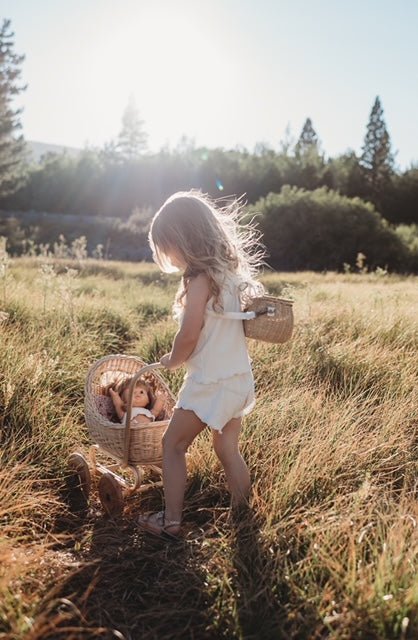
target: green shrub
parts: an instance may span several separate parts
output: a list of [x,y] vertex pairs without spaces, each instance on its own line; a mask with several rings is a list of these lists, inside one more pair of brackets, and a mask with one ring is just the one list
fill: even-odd
[[408,249],[408,266],[410,271],[416,273],[418,272],[418,224],[406,225],[403,224],[396,227],[396,234],[398,237]]
[[294,270],[304,269],[317,270],[342,270],[344,263],[354,266],[358,253],[366,255],[366,263],[369,268],[384,267],[401,270],[407,268],[407,250],[402,241],[375,210],[372,205],[357,198],[348,198],[325,188],[308,191],[285,185],[279,194],[271,193],[265,198],[260,199],[249,211],[249,215],[260,214],[258,220],[269,254],[269,262],[275,269]]

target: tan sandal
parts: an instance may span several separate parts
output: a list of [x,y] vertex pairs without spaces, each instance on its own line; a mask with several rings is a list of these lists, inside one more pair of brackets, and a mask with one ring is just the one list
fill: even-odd
[[[165,515],[165,511],[158,512],[151,513],[139,517],[137,521],[139,527],[145,531],[157,537],[167,537],[171,539],[180,539],[180,531],[181,523],[180,521],[166,520]],[[169,531],[169,529],[176,527],[179,529],[176,533]]]

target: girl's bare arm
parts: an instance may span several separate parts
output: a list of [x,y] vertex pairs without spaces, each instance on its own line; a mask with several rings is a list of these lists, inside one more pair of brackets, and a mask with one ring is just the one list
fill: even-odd
[[204,323],[204,315],[207,302],[210,296],[210,290],[208,278],[204,274],[200,274],[189,282],[187,289],[185,308],[182,324],[174,339],[171,352],[161,359],[161,364],[170,369],[175,369],[179,367],[188,359],[195,349],[198,339]]

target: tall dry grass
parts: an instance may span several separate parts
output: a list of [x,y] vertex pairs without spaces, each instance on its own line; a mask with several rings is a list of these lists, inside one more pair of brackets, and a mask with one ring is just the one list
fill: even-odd
[[[72,275],[63,261],[44,267],[36,260],[21,259],[10,263],[2,310],[9,318],[0,323],[0,434],[2,447],[0,482],[0,638],[16,639],[143,638],[244,638],[414,638],[418,634],[417,519],[418,394],[417,390],[418,300],[417,278],[372,274],[267,274],[263,279],[272,293],[294,296],[296,325],[293,341],[280,347],[255,342],[250,345],[257,385],[258,405],[243,425],[242,448],[253,478],[252,509],[231,515],[222,471],[211,449],[209,434],[203,434],[191,449],[184,519],[185,539],[178,545],[167,545],[143,535],[134,524],[138,512],[161,506],[161,494],[157,490],[127,499],[123,518],[113,522],[104,516],[95,493],[87,508],[67,482],[66,459],[72,450],[89,446],[83,419],[83,387],[86,370],[95,359],[111,352],[139,353],[147,362],[158,358],[168,349],[176,327],[169,316],[176,279],[160,276],[152,266],[87,261]],[[180,387],[181,373],[166,375],[173,392]]]

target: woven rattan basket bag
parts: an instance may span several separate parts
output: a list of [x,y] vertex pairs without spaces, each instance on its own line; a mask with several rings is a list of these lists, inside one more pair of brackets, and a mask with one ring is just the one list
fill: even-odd
[[285,343],[291,338],[294,324],[293,307],[293,302],[271,296],[264,295],[259,297],[253,298],[247,306],[245,311],[240,312],[230,311],[219,313],[211,310],[206,312],[210,315],[219,319],[230,319],[243,321],[244,326],[244,330],[246,337],[271,343]]
[[[162,459],[162,436],[168,425],[176,400],[165,382],[155,369],[161,366],[157,364],[146,365],[139,357],[124,355],[111,355],[98,360],[88,371],[85,387],[85,417],[91,440],[123,466],[134,465],[160,464]],[[136,381],[140,377],[150,383],[164,398],[164,413],[154,422],[148,424],[132,425],[130,420],[132,396]],[[130,376],[134,376],[130,388],[130,401],[128,405],[126,420],[126,426],[111,420],[103,414],[100,401],[106,398],[103,391],[110,383]]]
[[246,312],[254,315],[244,320],[244,329],[246,337],[272,343],[284,343],[291,339],[294,324],[293,307],[293,302],[291,301],[265,295],[260,297],[254,298],[248,306]]

